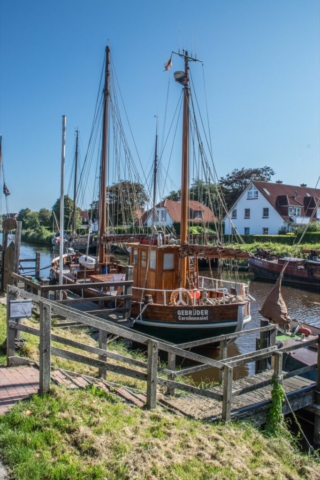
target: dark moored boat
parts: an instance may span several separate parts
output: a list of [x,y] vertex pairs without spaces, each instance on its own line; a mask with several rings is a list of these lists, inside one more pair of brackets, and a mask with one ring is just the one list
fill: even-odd
[[320,261],[286,257],[277,259],[268,259],[256,257],[252,257],[248,261],[251,270],[254,274],[256,278],[271,280],[277,280],[286,263],[287,265],[284,271],[283,282],[292,284],[298,286],[310,286],[320,288]]

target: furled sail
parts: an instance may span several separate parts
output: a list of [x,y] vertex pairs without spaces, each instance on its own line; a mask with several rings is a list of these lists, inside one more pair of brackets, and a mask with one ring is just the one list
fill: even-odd
[[287,307],[283,299],[281,292],[281,287],[283,275],[283,272],[281,272],[278,278],[276,283],[266,298],[262,307],[259,312],[262,316],[273,322],[278,324],[283,328],[287,326],[292,320],[288,314]]

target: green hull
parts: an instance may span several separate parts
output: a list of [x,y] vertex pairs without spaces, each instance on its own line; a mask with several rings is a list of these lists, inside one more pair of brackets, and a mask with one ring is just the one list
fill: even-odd
[[213,337],[216,336],[234,333],[236,329],[236,326],[228,326],[216,328],[180,328],[167,328],[155,325],[155,326],[146,325],[135,323],[134,325],[134,329],[142,333],[176,344],[189,342]]

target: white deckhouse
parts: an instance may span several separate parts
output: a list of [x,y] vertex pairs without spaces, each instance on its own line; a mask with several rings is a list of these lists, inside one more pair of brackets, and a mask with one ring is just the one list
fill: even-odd
[[304,184],[298,186],[285,185],[281,182],[271,183],[263,181],[252,181],[236,201],[223,221],[225,225],[225,234],[232,234],[236,230],[240,235],[259,234],[278,234],[280,229],[285,229],[288,233],[295,227],[301,225],[320,219],[320,189],[309,188]]

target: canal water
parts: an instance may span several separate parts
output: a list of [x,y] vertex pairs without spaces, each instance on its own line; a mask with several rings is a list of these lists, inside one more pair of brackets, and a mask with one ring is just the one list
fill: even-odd
[[[316,326],[320,327],[320,293],[309,291],[287,286],[282,286],[282,294],[287,306],[289,314],[291,318],[306,322]],[[252,274],[243,272],[239,273],[239,280],[248,283],[250,295],[256,300],[251,302],[251,309],[252,321],[246,325],[246,329],[259,327],[262,316],[258,313],[264,301],[274,284],[254,280]],[[40,250],[41,254],[40,260],[41,276],[46,278],[49,277],[51,261],[57,254],[52,251],[49,247],[42,247],[21,243],[21,258],[35,258],[35,252]],[[241,337],[228,346],[228,357],[250,352],[255,350],[256,338],[257,334],[250,334]],[[196,383],[204,381],[214,381],[218,380],[216,371],[212,369],[192,375]],[[254,364],[249,364],[238,368],[235,372],[235,378],[239,378],[254,373]],[[201,354],[205,355],[211,358],[218,358],[220,352],[215,348],[201,348]],[[30,275],[34,274],[34,270],[29,269],[27,264],[23,263],[24,273]],[[228,280],[234,279],[229,272],[225,271],[223,274],[224,278]],[[201,271],[200,274],[204,276],[210,276],[209,272]]]

